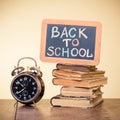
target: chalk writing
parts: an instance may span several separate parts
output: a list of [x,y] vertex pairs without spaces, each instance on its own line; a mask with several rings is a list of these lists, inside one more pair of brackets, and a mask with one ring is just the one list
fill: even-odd
[[94,59],[95,41],[96,28],[94,27],[75,26],[65,25],[67,26],[50,24],[47,26],[48,30],[47,35],[46,52],[46,56],[51,57],[73,58],[78,59],[87,59],[89,60]]
[[[99,59],[98,56],[96,59],[96,55],[97,53],[99,57],[99,50],[98,41],[100,45],[100,40],[97,41],[98,28],[100,28],[95,25],[100,23],[95,23],[95,24],[91,23],[91,25],[87,25],[87,23],[83,22],[84,24],[77,25],[72,23],[72,25],[70,24],[62,24],[63,23],[59,21],[59,22],[54,23],[48,20],[48,23],[45,23],[44,29],[45,35],[44,37],[46,42],[43,43],[45,43],[44,48],[44,56],[42,55],[40,55],[46,59],[53,58],[54,58],[55,61],[55,58],[60,59],[58,58],[63,58],[67,61],[68,59],[73,60],[83,60],[83,65],[84,63],[84,59],[85,61],[87,60],[89,65],[90,64],[91,64],[89,61],[93,61]],[[98,50],[98,51],[96,50],[97,48]],[[42,40],[43,42],[43,39]],[[87,65],[87,62],[86,63]]]

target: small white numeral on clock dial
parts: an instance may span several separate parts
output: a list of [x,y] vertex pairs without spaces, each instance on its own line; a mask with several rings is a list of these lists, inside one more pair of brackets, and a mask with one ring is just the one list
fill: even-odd
[[35,82],[32,82],[32,85],[35,85]]
[[28,98],[31,98],[31,95],[28,95]]
[[24,101],[25,100],[28,98],[24,97]]
[[16,85],[17,85],[21,82],[18,81],[16,81]]
[[33,95],[36,93],[32,92]]
[[24,79],[20,79],[20,82],[24,81],[22,80]]
[[18,87],[17,86],[13,88],[15,88],[17,91]]
[[29,82],[31,82],[31,79],[29,79]]
[[33,87],[33,90],[36,90],[36,87]]
[[16,94],[19,94],[18,90],[17,92],[16,90]]
[[24,77],[24,80],[27,80],[27,77]]

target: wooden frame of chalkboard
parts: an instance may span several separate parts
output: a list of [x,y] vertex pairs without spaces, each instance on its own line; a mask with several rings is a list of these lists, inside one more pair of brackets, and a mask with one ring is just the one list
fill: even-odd
[[98,65],[100,60],[100,56],[101,40],[101,32],[102,26],[100,22],[87,21],[69,20],[60,20],[48,19],[44,19],[42,23],[41,35],[40,56],[40,60],[44,62],[67,63],[70,64],[93,65]]

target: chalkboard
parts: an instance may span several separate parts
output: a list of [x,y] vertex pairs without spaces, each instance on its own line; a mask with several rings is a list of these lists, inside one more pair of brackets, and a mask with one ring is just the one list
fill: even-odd
[[40,59],[45,62],[67,63],[75,64],[88,65],[96,65],[99,63],[100,59],[100,55],[101,37],[101,23],[99,22],[83,21],[65,20],[61,20],[45,19],[42,24],[41,39],[41,40]]

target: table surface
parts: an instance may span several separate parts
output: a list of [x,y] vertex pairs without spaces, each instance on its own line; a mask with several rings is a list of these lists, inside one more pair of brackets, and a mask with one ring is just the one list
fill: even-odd
[[[30,106],[26,106],[19,103],[18,102],[18,107],[17,112],[15,112],[16,108],[15,105],[16,101],[14,100],[6,100],[1,99],[0,102],[0,120],[120,120],[120,99],[104,99],[103,103],[102,103],[97,106],[93,108],[87,108],[89,109],[82,108],[78,108],[60,107],[52,107],[50,104],[50,100],[48,99],[44,99],[40,101],[35,105]],[[16,118],[15,116],[16,114]]]

